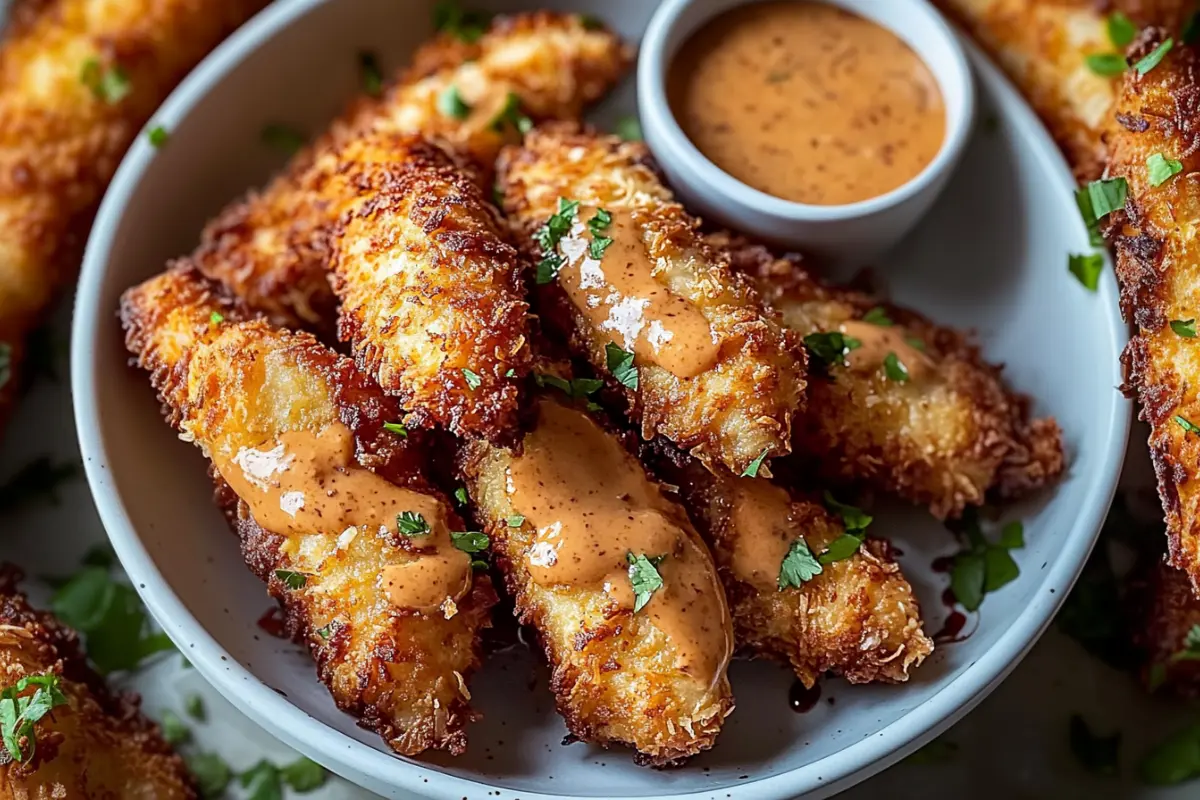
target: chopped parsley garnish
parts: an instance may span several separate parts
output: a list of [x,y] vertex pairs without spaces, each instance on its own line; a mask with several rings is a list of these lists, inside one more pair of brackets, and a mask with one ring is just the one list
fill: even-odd
[[922,353],[926,351],[926,346],[924,341],[917,337],[909,336],[904,338],[904,340],[909,346]]
[[1187,433],[1200,434],[1200,428],[1189,420],[1180,415],[1175,415],[1172,419]]
[[531,118],[522,113],[520,96],[510,90],[506,96],[504,105],[490,123],[490,127],[497,132],[502,132],[506,126],[511,126],[523,135],[532,129],[534,124]]
[[1183,647],[1171,655],[1169,661],[1173,663],[1181,661],[1191,661],[1200,660],[1200,624],[1196,624],[1191,627],[1184,638]]
[[219,324],[225,321],[224,315],[217,311],[211,311],[209,319],[211,324]]
[[401,423],[395,422],[385,422],[383,425],[383,429],[395,435],[402,437],[408,437],[408,432],[406,426]]
[[505,372],[504,378],[512,378],[516,377],[515,369],[511,368]]
[[150,144],[155,148],[159,148],[166,144],[169,138],[169,132],[161,125],[156,125],[147,131],[147,137]]
[[951,588],[957,601],[968,611],[975,611],[981,605],[985,594],[996,591],[1019,577],[1019,568],[1009,550],[1024,547],[1023,525],[1016,521],[1005,524],[997,543],[993,544],[987,541],[975,515],[964,516],[969,547],[955,556],[951,571]]
[[265,126],[260,133],[261,140],[265,145],[286,155],[293,155],[303,147],[306,139],[305,135],[293,127],[283,124],[273,123]]
[[1173,332],[1182,337],[1187,338],[1197,338],[1196,323],[1195,317],[1187,320],[1172,320],[1169,324]]
[[865,538],[864,532],[860,531],[856,533],[844,533],[832,542],[829,546],[818,558],[819,563],[828,564],[850,558],[858,552]]
[[841,366],[845,364],[845,355],[851,351],[861,346],[861,341],[837,331],[829,331],[810,334],[803,338],[803,342],[814,357],[827,366]]
[[1158,187],[1183,171],[1182,161],[1167,158],[1160,153],[1154,153],[1146,160],[1147,177],[1152,186]]
[[361,51],[358,56],[360,81],[363,91],[370,96],[377,97],[382,94],[383,86],[383,76],[375,53],[367,51]]
[[598,379],[586,379],[586,378],[567,380],[548,373],[534,373],[535,384],[540,387],[548,386],[562,391],[573,399],[583,399],[602,388],[603,382]]
[[314,761],[305,757],[301,757],[291,763],[283,765],[279,770],[282,778],[289,788],[298,793],[311,792],[325,784],[327,777],[327,773],[325,769]]
[[275,577],[281,581],[287,589],[294,591],[304,588],[307,582],[307,574],[292,570],[278,569],[274,571]]
[[878,306],[871,309],[862,317],[861,321],[877,326],[888,327],[894,324],[883,307]]
[[190,694],[185,698],[184,705],[184,709],[188,716],[197,721],[205,721],[207,716],[203,698],[198,694]]
[[330,623],[316,630],[317,635],[323,640],[328,640],[333,631],[333,623]]
[[535,280],[538,285],[546,285],[554,281],[565,260],[559,255],[552,253],[541,259],[537,265],[536,276]]
[[605,26],[602,20],[591,14],[580,14],[576,17],[585,30],[602,30]]
[[454,499],[461,505],[466,505],[469,500],[467,489],[462,486],[459,487],[454,490]]
[[612,243],[612,238],[600,235],[611,225],[612,217],[610,212],[600,207],[588,222],[588,228],[593,237],[589,243],[589,257],[596,260],[602,259],[604,252]]
[[563,257],[557,254],[556,250],[561,238],[569,232],[579,207],[579,202],[559,197],[558,209],[536,233],[534,237],[541,250],[543,257],[537,267],[536,281],[540,286],[553,282],[565,261]]
[[0,388],[3,388],[11,379],[12,374],[11,359],[12,348],[10,344],[6,342],[0,341]]
[[229,766],[219,755],[212,753],[199,753],[185,757],[188,769],[195,778],[199,792],[201,797],[214,798],[222,796],[232,778],[232,772]]
[[763,450],[763,452],[748,465],[741,474],[740,477],[748,477],[752,478],[757,477],[758,472],[769,452],[769,448]]
[[1144,57],[1134,64],[1134,69],[1139,76],[1143,76],[1158,66],[1165,56],[1173,49],[1174,43],[1174,38],[1168,38],[1160,44],[1152,51]]
[[6,482],[0,485],[0,511],[8,512],[40,502],[48,502],[53,505],[58,505],[60,501],[58,490],[63,483],[77,476],[78,466],[71,462],[53,463],[48,456],[42,456],[27,464],[10,477]]
[[822,572],[823,568],[811,551],[803,537],[798,537],[790,546],[781,563],[778,579],[778,589],[781,591],[787,588],[798,588]]
[[282,800],[283,790],[280,768],[264,759],[260,761],[252,767],[239,775],[239,783],[246,791],[247,800]]
[[1089,772],[1102,775],[1117,775],[1121,734],[1117,732],[1110,736],[1100,736],[1093,733],[1081,715],[1073,714],[1070,719],[1069,728],[1069,742],[1072,753],[1079,764]]
[[903,383],[909,381],[909,372],[907,368],[904,364],[894,352],[889,352],[884,359],[884,365],[885,373],[888,379],[899,383]]
[[1099,230],[1098,221],[1094,212],[1089,192],[1087,186],[1081,186],[1076,191],[1075,196],[1078,209],[1088,231],[1090,244],[1097,247],[1104,246],[1104,240]]
[[1127,69],[1128,65],[1124,56],[1116,53],[1096,53],[1088,55],[1085,59],[1085,64],[1093,73],[1105,77],[1110,77],[1119,75]]
[[1179,729],[1152,749],[1144,758],[1139,766],[1140,777],[1144,783],[1157,786],[1169,786],[1176,785],[1200,776],[1200,723],[1192,723],[1186,727]]
[[1104,264],[1103,255],[1099,253],[1090,254],[1069,254],[1068,263],[1069,272],[1089,291],[1097,291]]
[[1115,47],[1124,48],[1132,42],[1138,33],[1136,25],[1124,14],[1120,12],[1111,13],[1106,21],[1107,32],[1110,40]]
[[642,129],[639,121],[636,116],[627,116],[621,118],[616,122],[614,130],[615,134],[621,139],[625,141],[641,141],[643,137]]
[[[10,760],[20,763],[31,759],[36,751],[35,723],[59,706],[68,704],[68,700],[59,687],[59,676],[51,674],[26,676],[21,678],[12,686],[5,687],[0,694],[0,735]],[[31,693],[25,694],[31,687],[35,690]]]
[[433,7],[433,23],[435,30],[452,36],[468,44],[472,44],[478,41],[486,31],[491,16],[484,12],[472,10],[464,10],[459,3],[452,0],[439,0]]
[[91,58],[84,62],[81,72],[81,81],[92,93],[95,98],[103,101],[110,105],[118,103],[131,93],[132,88],[128,75],[120,65],[115,65],[105,68],[98,59]]
[[422,514],[406,511],[396,516],[396,522],[398,531],[402,534],[409,537],[419,537],[428,535],[432,530]]
[[442,115],[461,120],[467,118],[471,112],[472,107],[464,101],[456,85],[450,84],[439,96],[437,102],[437,108]]
[[463,367],[462,372],[465,381],[469,389],[473,391],[481,385],[482,379],[480,375],[469,369]]
[[1112,212],[1123,209],[1126,202],[1128,186],[1125,178],[1119,177],[1111,179],[1103,179],[1090,182],[1086,188],[1093,220],[1099,221]]
[[624,350],[612,341],[605,345],[607,366],[610,372],[617,381],[624,386],[633,390],[637,390],[639,385],[639,374],[637,369],[634,365],[634,353]]
[[178,746],[190,740],[191,732],[181,718],[169,709],[163,712],[160,725],[164,741],[173,746]]
[[628,571],[635,596],[634,613],[640,611],[650,600],[653,593],[663,587],[664,583],[657,569],[657,565],[661,563],[665,555],[648,557],[643,554],[636,554],[628,551],[627,558],[629,565]]
[[456,548],[464,552],[472,554],[478,553],[487,549],[490,545],[490,541],[488,536],[481,532],[467,531],[465,532],[451,532],[450,535],[452,543]]
[[867,514],[860,508],[837,501],[829,491],[824,491],[823,498],[825,507],[831,512],[839,516],[847,532],[860,533],[866,530],[873,520],[872,516]]
[[512,515],[506,518],[506,524],[510,527],[517,528],[522,526],[525,521],[525,517],[521,515]]

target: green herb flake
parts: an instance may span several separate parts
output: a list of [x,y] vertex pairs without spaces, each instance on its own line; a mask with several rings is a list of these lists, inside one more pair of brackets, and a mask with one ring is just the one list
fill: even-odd
[[277,569],[274,572],[275,577],[282,582],[287,589],[294,591],[304,588],[307,582],[307,574],[292,570]]
[[1025,546],[1023,526],[1019,521],[1009,522],[1003,527],[996,543],[989,543],[978,524],[976,516],[965,517],[965,531],[968,542],[967,548],[955,556],[951,569],[951,589],[957,601],[968,611],[974,611],[978,609],[987,593],[996,591],[1019,577],[1019,568],[1009,551]]
[[861,346],[861,341],[837,331],[829,331],[810,334],[803,337],[804,344],[816,359],[827,366],[843,366],[845,362],[845,355],[851,351]]
[[600,235],[611,225],[613,215],[607,210],[600,207],[588,222],[588,227],[592,237],[589,243],[589,257],[596,260],[601,260],[605,251],[613,242],[612,238]]
[[490,21],[490,15],[484,12],[472,10],[464,10],[459,3],[452,0],[439,0],[433,7],[433,23],[435,30],[456,38],[468,44],[476,43],[484,34]]
[[1113,45],[1117,48],[1122,49],[1128,46],[1136,37],[1138,30],[1137,26],[1124,14],[1120,12],[1114,12],[1107,17],[1106,24],[1108,36]]
[[211,311],[209,318],[210,324],[217,325],[223,323],[226,319],[223,314],[218,311]]
[[261,141],[270,148],[286,155],[293,155],[304,146],[306,139],[305,135],[293,127],[288,125],[277,123],[271,123],[263,127],[260,135]]
[[1184,638],[1182,648],[1171,655],[1169,659],[1171,663],[1182,661],[1193,661],[1200,660],[1200,624],[1195,624],[1189,630]]
[[206,708],[202,697],[198,694],[193,693],[188,695],[185,699],[184,704],[184,710],[186,714],[194,720],[204,722],[207,717]]
[[586,30],[592,31],[605,29],[605,25],[603,21],[594,15],[585,13],[577,15],[580,25]]
[[521,527],[525,521],[525,517],[521,515],[512,515],[506,518],[507,527],[517,528]]
[[802,537],[798,537],[790,546],[781,563],[778,579],[778,589],[781,591],[787,588],[799,588],[806,582],[810,580],[823,571],[821,564],[813,555],[806,542]]
[[564,258],[556,254],[551,253],[539,261],[536,270],[536,283],[539,285],[545,285],[553,282],[557,277],[558,273],[565,262]]
[[1087,186],[1081,186],[1075,191],[1076,204],[1089,235],[1089,242],[1092,246],[1099,247],[1104,246],[1104,240],[1099,230],[1098,221],[1094,212],[1089,191]]
[[1185,320],[1172,320],[1169,324],[1174,333],[1184,338],[1197,338],[1196,322],[1195,318]]
[[260,761],[252,767],[239,775],[239,783],[246,791],[245,796],[247,800],[283,800],[283,787],[279,768],[264,759]]
[[627,116],[619,119],[616,123],[614,129],[615,134],[621,139],[625,141],[642,141],[644,137],[640,123],[636,116]]
[[84,62],[80,77],[81,81],[92,93],[95,98],[111,105],[117,104],[131,93],[132,87],[128,75],[120,65],[103,66],[97,58],[90,58]]
[[583,399],[602,388],[603,382],[598,379],[588,379],[584,378],[569,380],[547,373],[534,373],[535,384],[540,387],[551,387],[562,391],[573,399]]
[[1176,731],[1149,751],[1139,765],[1139,774],[1142,781],[1147,784],[1157,786],[1171,786],[1180,784],[1200,776],[1200,724],[1194,723]]
[[1090,182],[1086,187],[1093,217],[1097,222],[1113,212],[1123,209],[1127,200],[1128,186],[1125,178],[1120,177],[1109,179],[1103,179]]
[[222,796],[232,779],[232,772],[229,766],[219,755],[212,753],[198,753],[184,757],[189,771],[195,777],[200,796],[206,798],[216,798]]
[[48,503],[57,507],[61,501],[59,490],[64,483],[73,479],[79,474],[79,466],[72,462],[55,463],[47,456],[42,456],[28,463],[11,476],[8,480],[0,485],[0,511],[7,513],[39,503]]
[[481,532],[467,531],[465,532],[451,532],[450,535],[452,543],[456,548],[464,552],[473,554],[481,552],[487,549],[490,545],[490,540],[488,536]]
[[860,534],[844,533],[833,541],[829,546],[818,558],[819,563],[825,565],[850,558],[858,553],[865,537]]
[[161,125],[156,125],[148,130],[147,134],[147,138],[150,144],[156,148],[160,148],[166,144],[169,138],[169,134],[165,127]]
[[430,534],[431,529],[425,518],[421,514],[410,511],[406,511],[396,516],[396,522],[398,531],[403,535],[410,537],[421,537]]
[[85,638],[87,655],[100,673],[108,673],[136,668],[143,659],[156,653],[172,649],[173,645],[164,634],[153,632],[146,612],[133,588],[111,578],[108,567],[87,566],[62,583],[51,598],[51,609],[63,623],[77,630]]
[[657,565],[664,559],[665,555],[656,556],[649,558],[643,554],[635,554],[628,551],[627,558],[629,565],[628,571],[635,597],[634,613],[639,612],[650,600],[653,593],[665,585],[657,569]]
[[1088,55],[1085,59],[1086,66],[1095,74],[1105,77],[1112,77],[1122,74],[1128,67],[1127,61],[1122,55],[1115,53],[1096,53]]
[[520,96],[510,90],[506,96],[505,103],[489,124],[492,129],[497,132],[502,132],[510,126],[522,134],[528,133],[534,126],[533,120],[522,112]]
[[1117,774],[1119,760],[1120,732],[1109,736],[1101,736],[1094,734],[1080,714],[1072,714],[1069,724],[1069,740],[1070,748],[1077,762],[1087,771],[1095,774],[1112,776]]
[[442,115],[459,120],[467,119],[473,108],[464,101],[456,85],[450,84],[439,96],[437,102],[437,108]]
[[1146,163],[1147,177],[1152,186],[1157,187],[1168,181],[1183,170],[1183,165],[1181,161],[1167,158],[1161,153],[1155,153],[1148,157]]
[[[59,676],[50,674],[26,676],[0,691],[0,735],[9,759],[19,763],[32,759],[36,751],[35,724],[56,707],[68,704],[68,700],[59,687]],[[31,687],[35,691],[26,693]]]
[[926,344],[922,339],[910,336],[905,338],[904,341],[911,347],[919,352],[926,353]]
[[639,374],[634,362],[634,353],[624,350],[612,341],[606,344],[606,359],[608,370],[620,384],[632,390],[637,390],[639,385]]
[[1187,433],[1200,434],[1200,428],[1189,420],[1179,414],[1172,417],[1173,421],[1183,429]]
[[465,381],[469,389],[473,391],[477,389],[482,384],[482,379],[480,375],[469,369],[463,367],[462,372]]
[[1003,526],[998,543],[1000,547],[1008,549],[1016,549],[1024,547],[1024,531],[1023,524],[1019,521],[1012,521]]
[[305,757],[301,757],[291,763],[283,765],[279,770],[280,775],[289,788],[298,793],[306,793],[316,790],[325,784],[328,774],[324,768],[314,761]]
[[976,611],[982,604],[986,571],[985,561],[981,554],[968,552],[957,556],[954,560],[951,571],[951,589],[957,601],[968,611]]
[[753,478],[757,477],[759,470],[763,463],[769,452],[769,448],[763,450],[763,452],[748,465],[741,474],[740,477],[746,477]]
[[383,425],[383,429],[388,432],[400,437],[408,437],[408,431],[405,425],[397,422],[385,422]]
[[1103,255],[1099,253],[1091,254],[1070,254],[1068,258],[1068,270],[1088,291],[1097,291],[1104,264]]
[[894,324],[884,308],[880,306],[876,306],[863,315],[861,321],[878,326],[889,327]]
[[181,718],[171,710],[164,710],[160,726],[163,738],[169,745],[178,746],[188,742],[191,738],[191,732]]
[[374,97],[380,96],[383,91],[383,75],[376,54],[368,51],[363,51],[358,54],[360,84],[364,92],[368,95]]
[[1143,76],[1158,66],[1163,59],[1174,47],[1174,38],[1168,38],[1160,44],[1152,51],[1144,57],[1134,64],[1134,69],[1139,76]]
[[829,511],[836,514],[840,517],[847,532],[852,533],[860,533],[866,530],[873,520],[872,516],[867,514],[860,508],[837,501],[827,489],[823,494],[824,504]]
[[467,489],[462,486],[459,487],[454,490],[454,499],[461,505],[466,505],[469,500]]
[[899,358],[895,352],[889,352],[884,360],[884,366],[886,377],[894,382],[903,383],[909,381],[909,372],[907,368]]

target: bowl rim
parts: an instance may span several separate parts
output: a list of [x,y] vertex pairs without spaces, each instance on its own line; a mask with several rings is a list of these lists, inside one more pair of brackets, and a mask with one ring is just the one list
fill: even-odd
[[[945,99],[950,88],[959,96],[956,104],[946,100],[946,130],[943,141],[933,159],[919,172],[904,183],[880,195],[847,204],[819,205],[783,199],[748,185],[714,163],[686,136],[667,99],[666,85],[671,64],[680,47],[703,25],[738,7],[763,0],[663,0],[647,26],[639,54],[636,76],[639,113],[646,128],[653,128],[665,144],[664,151],[678,173],[692,172],[691,183],[754,213],[789,222],[834,223],[872,217],[920,197],[956,167],[972,131],[975,112],[975,84],[962,41],[947,21],[926,0],[891,0],[905,3],[907,16],[932,34],[929,48],[913,45],[899,28],[875,19],[870,0],[823,0],[819,2],[846,9],[892,32],[906,42],[934,75]],[[710,13],[688,31],[674,50],[668,52],[667,43],[675,34],[686,11],[701,2],[712,7]],[[923,54],[923,49],[944,48],[949,56],[949,68],[938,70]]]
[[[107,443],[102,433],[95,389],[106,373],[95,343],[103,326],[114,324],[114,308],[101,308],[95,299],[101,295],[119,222],[157,151],[140,135],[124,158],[102,202],[88,240],[75,303],[71,337],[71,388],[76,430],[89,487],[109,539],[148,610],[206,680],[264,730],[333,771],[372,786],[399,788],[420,796],[459,797],[497,786],[443,772],[423,762],[391,754],[326,726],[278,694],[221,647],[184,605],[148,554],[108,473]],[[1044,589],[988,651],[926,701],[876,733],[818,761],[776,775],[703,791],[631,795],[625,797],[706,800],[721,792],[740,800],[785,800],[806,792],[822,798],[864,780],[940,734],[982,701],[1018,664],[1050,623],[1089,555],[1117,486],[1129,433],[1132,403],[1114,390],[1108,411],[1112,421],[1097,452],[1094,481],[1056,559],[1041,580]],[[212,52],[175,90],[152,119],[171,128],[261,44],[318,7],[337,0],[294,0],[267,7]],[[1003,98],[1043,164],[1047,187],[1069,198],[1076,186],[1065,161],[1031,109],[1003,75],[970,41],[962,42],[982,80]],[[1094,301],[1105,304],[1111,318],[1106,334],[1116,355],[1129,335],[1117,309],[1115,277],[1110,263]],[[592,797],[503,789],[504,795],[534,800],[588,800]],[[1109,367],[1114,387],[1122,380],[1116,358]]]

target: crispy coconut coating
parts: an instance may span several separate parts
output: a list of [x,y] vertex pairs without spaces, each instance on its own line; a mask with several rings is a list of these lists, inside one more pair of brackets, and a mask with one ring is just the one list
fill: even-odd
[[266,0],[130,0],[118,3],[97,3],[90,0],[25,0],[11,4],[0,52],[0,425],[4,424],[21,383],[26,335],[42,320],[55,296],[72,280],[79,263],[87,231],[103,193],[125,151],[165,96],[208,51],[264,4]]
[[[444,34],[418,50],[411,65],[379,99],[362,98],[319,139],[295,157],[282,174],[261,191],[229,206],[208,226],[193,258],[202,271],[233,289],[238,296],[282,326],[331,331],[337,303],[328,283],[328,233],[344,215],[367,199],[352,182],[336,179],[341,163],[336,151],[349,139],[373,129],[381,133],[417,133],[436,140],[479,167],[482,186],[502,145],[520,140],[524,114],[533,119],[571,119],[579,116],[586,105],[600,98],[623,75],[631,58],[628,50],[610,31],[585,24],[578,16],[539,12],[496,18],[478,42],[469,45]],[[453,88],[463,105],[449,109],[443,97]],[[511,115],[500,114],[511,101]]]
[[1102,3],[1086,0],[935,0],[935,4],[957,21],[981,44],[1007,73],[1055,137],[1080,181],[1095,179],[1104,171],[1106,155],[1105,137],[1112,124],[1112,113],[1120,88],[1119,76],[1100,75],[1087,66],[1088,56],[1122,51],[1109,38],[1106,22],[1109,13],[1119,12],[1128,16],[1135,25],[1165,25],[1176,29],[1194,8],[1190,0],[1112,0]]
[[[479,630],[487,625],[495,595],[486,573],[476,573],[470,590],[453,608],[427,613],[399,609],[389,603],[380,575],[389,565],[410,563],[414,556],[413,540],[387,528],[348,537],[336,518],[329,522],[334,529],[287,535],[261,527],[224,481],[218,480],[217,499],[239,536],[247,563],[284,607],[290,632],[311,649],[321,679],[342,709],[358,717],[363,726],[379,733],[396,752],[410,756],[431,748],[460,753],[465,749],[465,724],[472,719],[465,680],[478,665]],[[193,270],[183,267],[158,276],[124,294],[121,312],[128,346],[138,365],[150,372],[170,423],[218,463],[245,448],[272,443],[288,432],[320,433],[339,423],[353,432],[356,462],[391,483],[436,499],[452,531],[466,529],[449,504],[423,477],[427,461],[414,436],[401,438],[381,427],[399,417],[399,408],[347,360],[307,335],[276,329],[263,320],[252,320]],[[280,569],[306,575],[301,587],[288,587]]]
[[[1112,137],[1109,175],[1126,179],[1129,194],[1124,209],[1111,215],[1108,236],[1116,251],[1123,313],[1136,330],[1123,356],[1128,376],[1125,389],[1141,402],[1141,416],[1152,425],[1149,444],[1167,524],[1169,563],[1189,574],[1195,586],[1200,586],[1200,487],[1195,468],[1200,461],[1200,439],[1191,423],[1200,423],[1200,350],[1194,340],[1171,330],[1170,321],[1195,319],[1200,293],[1196,264],[1200,262],[1200,243],[1193,220],[1200,216],[1200,184],[1194,171],[1200,164],[1196,151],[1200,140],[1200,63],[1192,47],[1176,45],[1157,67],[1140,77],[1132,73],[1125,81],[1118,107],[1119,126]],[[1146,162],[1153,153],[1182,161],[1183,171],[1155,188],[1149,181]],[[1134,58],[1149,52],[1167,35],[1162,31],[1150,30],[1134,46]]]
[[892,330],[920,343],[929,368],[904,383],[890,379],[883,368],[867,372],[837,366],[810,372],[807,409],[794,422],[795,464],[825,482],[842,485],[866,485],[927,507],[939,518],[959,515],[966,506],[981,504],[990,493],[1001,499],[1020,497],[1047,484],[1063,472],[1064,460],[1061,432],[1053,418],[1029,419],[1028,399],[1005,388],[1000,378],[1001,368],[984,362],[977,347],[963,333],[937,325],[913,311],[879,301],[863,293],[821,283],[808,273],[796,256],[777,257],[766,248],[725,232],[711,235],[710,244],[727,252],[736,270],[752,279],[766,302],[780,314],[785,325],[800,336],[837,329],[849,320],[862,320],[872,309],[881,308],[893,323]]
[[332,234],[334,288],[342,301],[339,336],[352,345],[359,366],[410,411],[408,423],[420,427],[441,426],[461,436],[484,436],[495,441],[515,428],[520,382],[529,369],[525,300],[518,254],[503,238],[501,221],[477,184],[458,170],[441,150],[418,137],[383,134],[354,140],[345,146],[333,181],[345,181],[371,198],[356,208]]
[[[527,136],[523,147],[508,148],[502,153],[499,179],[506,209],[532,262],[554,254],[542,252],[539,231],[558,210],[560,200],[579,201],[583,210],[602,209],[629,221],[615,224],[603,234],[613,239],[608,262],[583,254],[582,261],[562,268],[579,272],[581,288],[589,280],[585,269],[633,272],[655,287],[652,291],[677,299],[705,322],[716,349],[715,359],[704,370],[685,378],[638,355],[636,388],[619,380],[611,365],[610,345],[622,346],[622,337],[631,338],[621,308],[647,300],[632,293],[616,304],[609,318],[598,322],[572,301],[559,278],[539,286],[536,309],[559,334],[569,338],[572,349],[624,394],[644,439],[662,435],[712,468],[722,465],[739,475],[754,461],[789,453],[792,416],[802,400],[806,359],[796,340],[765,310],[747,281],[733,273],[726,258],[705,244],[696,221],[676,201],[655,172],[646,145],[580,130],[577,126],[564,124],[536,129]],[[641,320],[653,339],[656,324],[671,329],[674,319],[654,319],[652,305]],[[581,211],[574,229],[583,231]]]
[[[677,642],[646,613],[619,607],[602,588],[567,584],[546,586],[533,579],[531,566],[541,561],[534,546],[539,531],[520,514],[513,502],[510,476],[521,460],[531,458],[531,437],[523,440],[523,452],[478,441],[466,444],[459,456],[460,473],[468,488],[478,522],[491,538],[493,550],[521,623],[534,627],[552,671],[551,690],[573,738],[605,746],[620,744],[634,748],[637,763],[662,766],[711,747],[734,703],[723,663],[714,683],[677,668]],[[663,497],[673,520],[698,543],[699,538],[682,508]],[[624,467],[636,475],[644,475],[643,468],[630,453]],[[715,592],[720,592],[714,568],[705,550]],[[568,403],[564,395],[551,395],[541,401]],[[580,484],[576,496],[586,499],[590,487]],[[693,620],[692,625],[719,624],[719,620]],[[621,447],[626,447],[617,434],[605,432]]]
[[790,665],[805,686],[811,687],[825,671],[842,676],[852,683],[901,682],[933,651],[933,643],[923,632],[919,604],[885,540],[869,538],[853,556],[823,566],[823,571],[799,587],[779,588],[780,560],[771,560],[769,573],[756,574],[745,566],[761,560],[763,537],[791,541],[803,538],[812,554],[821,554],[846,531],[841,521],[810,496],[785,490],[766,479],[713,474],[696,461],[660,441],[642,447],[642,455],[658,478],[679,488],[680,498],[709,544],[729,600],[738,648],[754,657],[771,658]]
[[[86,661],[77,634],[48,613],[32,609],[17,586],[21,576],[17,569],[7,566],[0,569],[0,686],[6,688],[31,675],[57,675],[59,688],[69,702],[56,707],[33,726],[36,744],[31,758],[22,764],[5,759],[0,768],[0,800],[39,800],[43,798],[110,798],[114,800],[192,800],[198,796],[183,762],[163,739],[157,726],[141,713],[137,696],[112,692]],[[30,743],[21,746],[28,755]]]

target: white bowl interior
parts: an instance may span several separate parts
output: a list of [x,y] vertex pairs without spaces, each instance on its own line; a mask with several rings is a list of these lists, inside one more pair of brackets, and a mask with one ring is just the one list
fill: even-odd
[[[158,118],[173,134],[161,152],[140,141],[120,170],[90,244],[77,305],[72,378],[83,455],[97,504],[117,550],[151,610],[196,666],[241,709],[290,744],[374,791],[400,798],[406,790],[438,797],[649,797],[684,794],[706,797],[786,798],[810,791],[822,795],[860,779],[937,733],[985,696],[1036,639],[1078,572],[1112,495],[1126,437],[1129,407],[1114,391],[1124,328],[1116,316],[1115,283],[1107,271],[1098,296],[1084,291],[1066,271],[1066,253],[1087,250],[1086,234],[1074,210],[1068,173],[1045,133],[994,70],[981,66],[981,103],[1004,118],[1000,132],[975,135],[959,172],[929,217],[892,256],[888,272],[895,296],[945,321],[979,330],[989,358],[1007,363],[1008,380],[1035,396],[1038,413],[1057,415],[1066,432],[1072,467],[1055,491],[1010,512],[1025,521],[1027,546],[1015,554],[1023,572],[1016,582],[986,599],[977,631],[963,643],[941,648],[904,687],[853,687],[828,679],[821,704],[805,716],[788,709],[789,671],[764,663],[735,663],[732,673],[738,704],[716,749],[677,771],[635,768],[627,753],[559,743],[566,731],[554,712],[544,671],[527,652],[493,658],[471,684],[485,720],[471,729],[470,751],[463,758],[398,759],[334,708],[305,654],[261,631],[255,620],[271,605],[262,586],[244,567],[235,540],[211,504],[203,459],[195,448],[178,440],[163,422],[144,374],[129,368],[115,314],[120,292],[191,248],[203,223],[227,201],[264,180],[282,161],[258,140],[264,123],[287,122],[315,132],[357,88],[357,51],[375,49],[386,67],[397,65],[429,31],[429,2],[303,0],[274,6],[206,63],[166,105]],[[946,614],[938,600],[946,579],[928,569],[933,557],[958,549],[940,524],[913,510],[884,510],[874,529],[893,535],[924,604],[931,632]],[[539,5],[593,11],[636,40],[653,8],[642,0],[549,1]],[[602,122],[634,108],[631,81],[600,112]],[[493,8],[521,6],[497,0]]]

